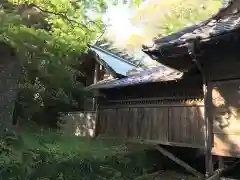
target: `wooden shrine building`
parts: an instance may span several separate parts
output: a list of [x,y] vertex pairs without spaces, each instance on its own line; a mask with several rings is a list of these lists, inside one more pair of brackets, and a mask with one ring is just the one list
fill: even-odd
[[[240,55],[240,0],[235,0],[226,7],[220,10],[216,15],[205,21],[197,25],[190,27],[166,37],[162,38],[156,38],[152,47],[143,46],[143,51],[153,59],[173,69],[166,68],[161,66],[148,69],[136,75],[126,77],[122,77],[106,82],[98,83],[88,88],[96,92],[97,102],[97,120],[96,135],[116,137],[131,140],[132,139],[155,144],[196,148],[204,149],[206,158],[206,173],[209,178],[217,177],[224,170],[222,157],[227,157],[240,158],[240,152]],[[193,169],[168,153],[162,147],[157,148],[165,154],[194,173],[199,174]],[[213,173],[212,155],[219,156],[219,169]]]
[[[86,87],[87,87],[93,84],[105,82],[109,81],[109,80],[122,78],[127,76],[128,73],[134,70],[139,68],[139,64],[131,62],[130,59],[131,57],[124,53],[111,47],[111,44],[105,41],[103,42],[99,42],[94,45],[89,45],[89,51],[87,54],[83,54],[80,58],[81,60],[80,71],[84,73],[77,79]],[[95,108],[93,104],[94,104],[94,100],[90,98],[86,99],[84,110],[94,110]]]
[[139,67],[139,65],[130,61],[130,57],[122,52],[118,51],[113,51],[113,49],[109,50],[108,48],[109,44],[101,42],[97,44],[93,45],[89,45],[89,49],[90,49],[88,53],[84,54],[80,57],[81,61],[81,66],[79,67],[80,69],[84,74],[82,80],[80,77],[79,81],[81,81],[85,86],[89,86],[105,79],[118,78],[126,77],[128,72]]

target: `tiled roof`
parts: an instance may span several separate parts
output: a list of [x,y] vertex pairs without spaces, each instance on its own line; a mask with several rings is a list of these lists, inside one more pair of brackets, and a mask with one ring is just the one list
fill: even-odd
[[[108,52],[117,57],[123,61],[133,64],[137,66],[143,66],[144,68],[144,64],[142,64],[142,57],[140,58],[138,58],[127,53],[127,50],[121,50],[118,48],[114,46],[114,44],[109,41],[105,40],[101,40],[103,41],[99,41],[93,46],[98,47]],[[142,55],[145,56],[145,54]]]
[[197,25],[192,26],[184,29],[171,35],[164,37],[155,38],[154,43],[155,44],[151,47],[143,46],[143,51],[146,52],[159,49],[165,46],[179,46],[186,43],[188,40],[193,39],[198,39],[204,41],[211,40],[212,37],[214,37],[230,32],[239,28],[240,28],[240,14],[237,9],[233,10],[231,14],[220,14],[222,13],[228,9],[231,5],[231,3],[229,6],[223,9],[217,14],[209,19]]
[[[139,67],[135,64],[129,61],[130,60],[123,59],[123,57],[116,55],[102,48],[95,45],[89,45],[90,49],[96,53],[99,57],[98,61],[108,70],[114,75],[114,74],[118,74],[123,77],[127,75],[129,71],[132,71],[138,68]],[[117,77],[116,75],[115,77]]]
[[236,29],[240,27],[240,16],[238,15],[231,15],[233,16],[226,17],[222,19],[217,20],[213,20],[208,23],[204,26],[200,27],[196,29],[191,32],[185,34],[181,36],[176,40],[175,39],[175,43],[183,43],[190,39],[194,39],[198,38],[201,40],[202,40],[223,34],[224,33],[226,33]]
[[173,70],[163,66],[158,66],[156,67],[150,68],[135,75],[130,76],[126,78],[119,79],[115,79],[107,81],[100,82],[89,87],[87,88],[90,89],[103,89],[119,87],[135,85],[140,84],[156,82],[171,81],[179,79],[182,77],[183,73]]

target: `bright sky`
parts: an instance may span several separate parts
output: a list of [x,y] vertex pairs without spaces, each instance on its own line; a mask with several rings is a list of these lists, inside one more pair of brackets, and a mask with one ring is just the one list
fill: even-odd
[[[177,11],[183,5],[185,9],[189,10],[193,7],[198,7],[202,2],[202,0],[146,0],[139,6],[134,8],[129,6],[133,1],[129,0],[125,3],[126,0],[115,0],[115,1],[119,1],[117,5],[112,5],[114,4],[114,0],[108,0],[104,0],[107,1],[107,10],[103,17],[103,21],[106,26],[106,31],[104,34],[104,38],[112,42],[116,48],[122,49],[128,54],[136,59],[140,60],[148,66],[160,64],[153,60],[141,50],[142,44],[147,44],[151,46],[153,42],[152,41],[154,37],[160,34],[165,35],[169,33],[164,31],[165,30],[171,29],[171,25],[167,25],[169,26],[161,32],[159,31],[161,24],[157,24],[153,26],[153,22],[159,21],[161,16],[165,14],[169,14],[177,8]],[[206,8],[202,12],[203,16],[207,15],[208,13],[218,11],[218,7],[221,3],[217,1],[212,1],[204,1],[206,4]],[[193,24],[191,17],[190,19],[184,18],[181,22],[174,22],[178,24],[177,26],[186,26],[187,22]],[[165,22],[163,19],[163,26],[168,24],[167,18]],[[197,23],[202,18],[195,18],[194,18]],[[94,17],[93,12],[88,16]],[[162,7],[161,11],[155,7]],[[178,3],[178,7],[172,6]]]
[[[130,37],[134,35],[138,35],[142,36],[144,32],[142,31],[143,27],[141,23],[137,24],[133,24],[130,19],[135,15],[136,9],[137,8],[141,8],[149,2],[146,0],[138,7],[135,8],[131,7],[130,9],[129,4],[132,2],[124,3],[123,1],[119,2],[117,6],[112,4],[114,2],[110,0],[109,1],[108,5],[108,9],[107,11],[103,17],[103,21],[105,24],[107,28],[105,29],[107,30],[106,35],[107,39],[114,42],[117,46],[123,49],[127,49],[127,42],[130,38]],[[135,56],[133,57],[140,58],[147,63],[154,62],[149,57],[143,53],[140,47],[136,48],[131,49],[131,52],[126,52]]]
[[110,5],[109,7],[104,17],[103,16],[103,21],[107,26],[107,30],[110,31],[114,32],[115,37],[117,42],[122,43],[122,45],[124,45],[124,41],[128,40],[131,35],[134,34],[140,34],[141,32],[141,28],[139,27],[134,26],[131,22],[130,19],[134,14],[135,9],[131,8],[131,10],[128,5],[120,4],[116,5],[118,6]]

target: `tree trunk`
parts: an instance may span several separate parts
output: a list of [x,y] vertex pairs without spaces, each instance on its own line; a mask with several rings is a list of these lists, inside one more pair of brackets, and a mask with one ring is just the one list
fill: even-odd
[[18,90],[18,80],[20,76],[21,72],[21,65],[17,58],[13,48],[7,44],[2,42],[0,42],[0,135],[4,134],[6,132],[12,131],[12,117],[15,104],[15,102]]

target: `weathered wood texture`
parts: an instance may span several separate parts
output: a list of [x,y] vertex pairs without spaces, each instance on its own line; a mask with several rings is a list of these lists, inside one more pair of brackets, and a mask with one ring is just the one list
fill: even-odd
[[203,108],[204,107],[200,106],[193,107],[177,107],[169,108],[169,130],[168,128],[169,134],[169,141],[172,142],[179,142],[184,143],[191,144],[194,146],[199,146],[204,144],[204,131],[203,112]]
[[[132,105],[124,106],[120,104],[115,106],[112,105],[108,107],[106,105],[98,110],[98,134],[105,136],[115,137],[127,139],[132,139],[153,140],[161,144],[173,144],[179,146],[198,147],[204,147],[204,133],[203,110],[202,103],[192,103],[194,102],[188,104],[184,103],[175,103],[169,104],[141,104],[133,103]],[[146,102],[147,100],[142,99],[142,102]]]
[[[222,80],[235,79],[240,78],[240,70],[239,72],[240,63],[239,58],[240,58],[238,46],[240,45],[238,41],[237,45],[235,42],[232,46],[227,43],[228,48],[225,47],[227,46],[222,47],[221,49],[214,53],[213,52],[209,52],[210,58],[208,55],[205,59],[206,67],[208,69],[207,74],[209,80],[214,81]],[[216,53],[220,51],[222,53]]]
[[[177,81],[157,82],[150,83],[146,84],[142,83],[130,86],[119,88],[101,89],[101,93],[105,94],[107,99],[110,100],[115,100],[119,101],[126,100],[128,100],[124,102],[129,102],[131,103],[135,99],[141,100],[141,98],[146,99],[159,99],[159,98],[171,101],[184,99],[185,98],[191,99],[192,98],[199,98],[203,99],[202,85],[202,81],[200,76],[198,75],[192,75],[191,77],[187,77]],[[130,103],[125,103],[125,104],[129,104]]]
[[96,80],[99,81],[105,79],[111,75],[103,68],[103,66],[98,63],[97,58],[94,53],[90,52],[89,52],[85,54],[82,54],[80,58],[81,60],[81,66],[79,66],[79,71],[83,73],[84,75],[85,76],[78,77],[78,81],[80,81],[85,87],[89,86],[95,83],[94,81],[95,71],[92,70],[95,69],[96,65],[95,67],[96,63],[99,67]]
[[65,115],[62,115],[61,119],[61,123],[59,124],[60,128],[60,131],[65,134],[71,135],[82,136],[88,136],[92,137],[94,136],[96,120],[96,112],[94,111],[86,111],[84,112],[75,112],[69,113]]
[[213,90],[212,94],[213,98],[213,107],[214,129],[213,131],[214,135],[214,144],[213,153],[218,155],[227,156],[235,156],[240,157],[240,78],[239,80],[223,81],[218,82],[213,84]]

